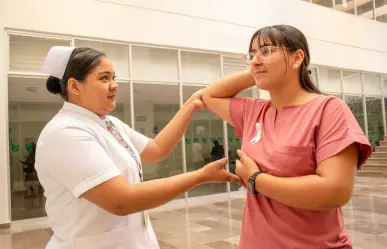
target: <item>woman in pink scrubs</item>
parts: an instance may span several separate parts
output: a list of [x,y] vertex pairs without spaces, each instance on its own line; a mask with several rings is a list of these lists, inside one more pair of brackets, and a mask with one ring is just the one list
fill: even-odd
[[[341,209],[351,198],[357,169],[371,154],[371,146],[347,105],[340,99],[322,94],[312,82],[308,68],[310,57],[307,41],[304,35],[296,28],[284,25],[261,28],[252,36],[247,59],[250,64],[250,70],[232,75],[211,84],[203,93],[202,98],[209,109],[234,126],[237,136],[243,138],[242,151],[238,151],[241,160],[237,162],[237,173],[249,189],[247,198],[240,241],[240,249],[311,249],[352,248],[352,244],[347,234],[343,232],[343,215]],[[238,93],[254,85],[270,93],[270,100],[233,97]]]

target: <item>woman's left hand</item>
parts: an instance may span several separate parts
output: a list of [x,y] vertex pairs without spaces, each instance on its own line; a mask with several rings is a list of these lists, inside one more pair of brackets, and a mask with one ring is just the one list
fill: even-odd
[[195,110],[199,110],[207,108],[206,107],[202,100],[202,93],[204,90],[204,88],[197,91],[193,94],[192,95],[185,103],[185,105],[188,104],[192,104],[195,108]]
[[239,160],[236,160],[236,173],[241,179],[246,186],[248,181],[248,180],[254,173],[259,172],[260,172],[260,170],[257,164],[241,150],[237,150],[237,153],[240,158]]

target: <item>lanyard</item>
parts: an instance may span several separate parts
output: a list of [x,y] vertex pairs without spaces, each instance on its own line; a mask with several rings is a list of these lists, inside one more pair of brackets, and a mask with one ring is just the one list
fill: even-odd
[[113,122],[105,117],[104,119],[108,130],[115,138],[129,153],[135,161],[136,162],[139,175],[141,183],[143,181],[142,168],[141,163],[138,158],[136,154],[128,143],[124,140],[122,136],[113,123]]

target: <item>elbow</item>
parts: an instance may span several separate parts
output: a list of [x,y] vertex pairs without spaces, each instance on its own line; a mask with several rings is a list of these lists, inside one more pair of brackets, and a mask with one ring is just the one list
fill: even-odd
[[331,189],[331,193],[330,197],[323,207],[324,210],[329,210],[343,207],[344,206],[349,202],[352,196],[352,188],[350,188],[343,186],[336,186]]
[[203,92],[202,93],[202,100],[206,106],[208,104],[212,97],[208,90],[208,88],[205,88]]

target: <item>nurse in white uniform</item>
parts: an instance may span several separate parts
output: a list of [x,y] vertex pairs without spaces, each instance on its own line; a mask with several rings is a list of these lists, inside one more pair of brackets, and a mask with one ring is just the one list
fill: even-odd
[[239,178],[224,170],[226,159],[209,164],[199,170],[167,178],[143,182],[142,175],[142,164],[161,162],[171,152],[183,135],[194,112],[204,107],[200,92],[194,94],[184,105],[170,122],[153,140],[138,133],[119,120],[108,115],[116,106],[115,98],[118,88],[112,63],[103,53],[89,48],[54,47],[49,51],[42,70],[50,75],[45,86],[51,93],[60,95],[65,101],[63,107],[58,113],[46,126],[39,137],[36,154],[36,169],[47,199],[46,204],[46,211],[54,233],[46,248],[51,249],[159,249],[158,243],[146,211],[166,203],[199,184],[214,182],[240,182]]

